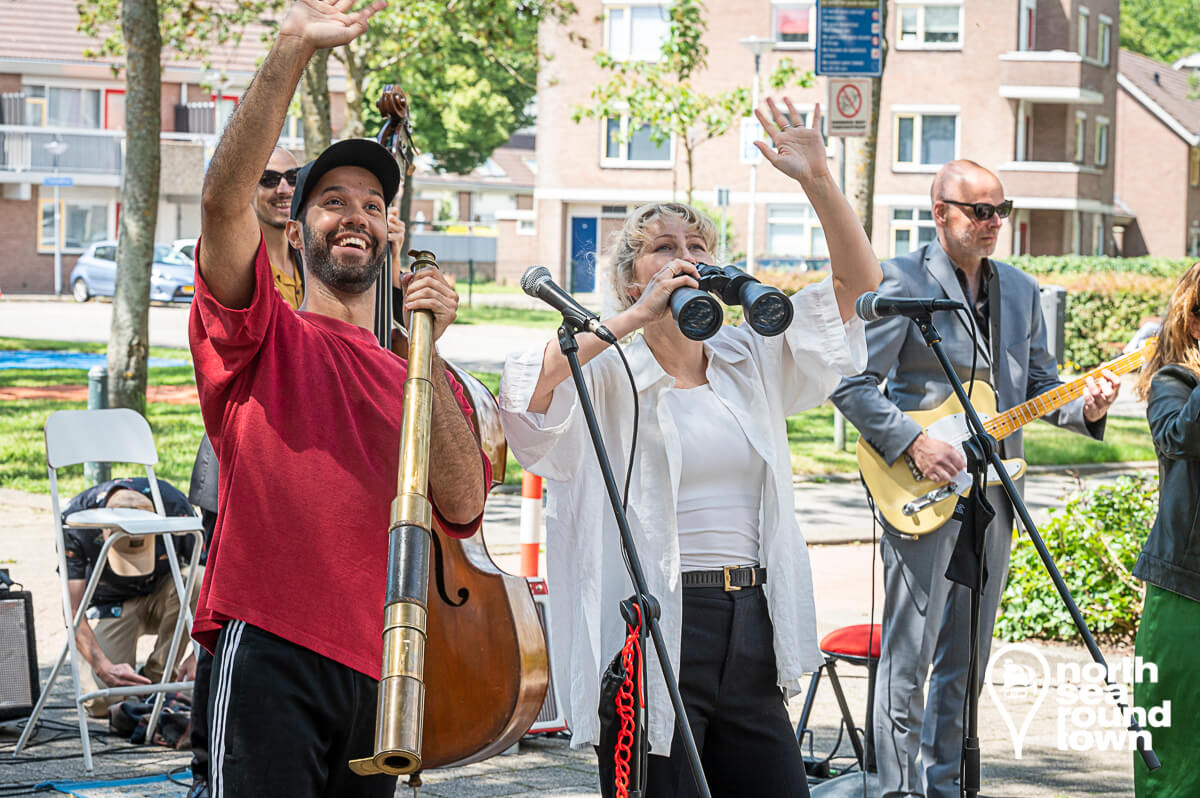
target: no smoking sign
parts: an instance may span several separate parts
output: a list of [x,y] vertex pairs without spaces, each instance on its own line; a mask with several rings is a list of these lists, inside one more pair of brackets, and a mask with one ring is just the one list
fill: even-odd
[[829,136],[859,136],[866,135],[870,113],[871,95],[871,79],[830,77],[828,81],[829,89],[829,99],[827,105],[829,109]]

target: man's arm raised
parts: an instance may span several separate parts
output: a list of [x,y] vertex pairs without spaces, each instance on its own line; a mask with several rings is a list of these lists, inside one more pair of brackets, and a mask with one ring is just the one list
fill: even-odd
[[253,262],[260,235],[258,223],[250,205],[256,185],[278,139],[291,100],[307,62],[317,49],[341,46],[365,32],[369,18],[385,6],[384,0],[376,0],[359,11],[351,11],[356,0],[297,0],[280,26],[279,36],[232,117],[211,160],[202,191],[202,243],[196,263],[213,296],[228,308],[246,308],[253,298],[254,286]]

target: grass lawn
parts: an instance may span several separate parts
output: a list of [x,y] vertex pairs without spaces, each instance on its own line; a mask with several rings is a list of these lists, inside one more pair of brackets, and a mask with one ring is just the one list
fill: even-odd
[[[1096,441],[1039,422],[1026,427],[1026,451],[1030,465],[1061,465],[1082,463],[1153,460],[1155,455],[1144,419],[1112,417],[1108,422],[1105,441]],[[49,400],[13,400],[0,402],[0,486],[38,493],[48,493],[42,430],[46,417],[57,409],[84,409],[86,403]],[[858,434],[851,424],[846,426],[847,450],[838,452],[833,445],[833,408],[827,404],[788,419],[787,424],[794,472],[803,475],[854,473],[857,469],[854,452]],[[203,430],[198,405],[149,404],[148,415],[160,455],[159,475],[186,490],[194,458]],[[85,369],[22,370],[0,369],[0,387],[86,384]],[[0,338],[0,350],[29,349],[104,352],[104,343],[78,343]],[[193,383],[195,377],[190,367],[150,368],[149,384],[172,385]],[[62,492],[68,496],[85,488],[81,466],[64,470]],[[189,351],[154,347],[151,356],[190,360]],[[520,480],[520,467],[509,453],[504,482],[517,485]],[[498,392],[499,373],[473,373],[494,393]],[[479,308],[491,312],[540,315],[542,311],[520,311],[503,308]],[[548,329],[557,323],[558,315],[546,311]],[[135,473],[130,469],[115,475],[119,476]]]
[[[1114,417],[1108,419],[1104,441],[1096,441],[1040,421],[1027,425],[1024,436],[1027,461],[1030,465],[1056,465],[1155,460],[1155,454],[1146,423],[1142,418]],[[847,424],[846,435],[847,443],[845,452],[840,452],[833,447],[833,407],[827,404],[788,419],[788,434],[794,473],[806,475],[857,472],[855,448],[859,435],[852,425]]]
[[551,334],[562,322],[562,315],[552,310],[531,310],[519,308],[486,306],[466,307],[465,300],[458,308],[455,324],[496,324],[544,329]]

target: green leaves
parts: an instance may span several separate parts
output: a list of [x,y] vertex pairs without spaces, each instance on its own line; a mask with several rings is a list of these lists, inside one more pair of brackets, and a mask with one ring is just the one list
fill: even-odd
[[1169,64],[1179,58],[1200,51],[1200,0],[1121,0],[1120,46]]
[[[1045,543],[1093,632],[1129,640],[1136,629],[1144,598],[1144,586],[1131,573],[1158,510],[1158,481],[1156,475],[1138,474],[1086,491],[1069,500],[1062,511],[1054,511],[1050,521],[1040,527]],[[1068,640],[1076,636],[1075,627],[1031,542],[1023,534],[1014,545],[1008,581],[1002,597],[1002,611],[996,622],[996,635],[1008,641],[1030,638]]]

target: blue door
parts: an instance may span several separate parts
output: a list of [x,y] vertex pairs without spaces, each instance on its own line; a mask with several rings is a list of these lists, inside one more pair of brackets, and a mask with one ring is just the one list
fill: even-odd
[[571,281],[570,290],[575,293],[595,291],[596,250],[597,240],[597,218],[573,217],[571,221]]

